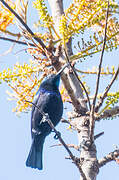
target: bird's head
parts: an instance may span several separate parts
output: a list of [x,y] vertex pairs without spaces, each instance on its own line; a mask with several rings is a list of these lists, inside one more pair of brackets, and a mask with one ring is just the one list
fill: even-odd
[[45,77],[45,81],[44,79],[40,86],[40,89],[45,89],[50,91],[51,90],[58,90],[60,81],[61,74],[63,71],[68,65],[67,63],[57,74],[53,74],[49,76],[46,78]]
[[57,75],[53,74],[51,75],[46,78],[45,79],[41,84],[40,87],[42,89],[49,90],[47,91],[54,90],[58,90],[60,81],[60,74]]
[[52,74],[51,76],[50,74],[49,81],[52,85],[57,87],[58,88],[59,88],[60,78],[60,74],[56,75],[58,74]]

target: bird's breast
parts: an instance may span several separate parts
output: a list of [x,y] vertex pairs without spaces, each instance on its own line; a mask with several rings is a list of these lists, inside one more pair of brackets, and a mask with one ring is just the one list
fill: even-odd
[[48,102],[46,109],[44,110],[48,112],[46,113],[48,113],[51,120],[56,127],[57,124],[60,120],[62,116],[63,112],[63,104],[60,94],[54,95],[55,94],[50,94],[49,92],[49,104]]

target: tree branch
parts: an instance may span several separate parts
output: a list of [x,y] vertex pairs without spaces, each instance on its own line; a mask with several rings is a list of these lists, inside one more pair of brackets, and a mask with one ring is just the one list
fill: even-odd
[[[85,113],[87,108],[87,104],[83,101],[81,100],[84,99],[82,90],[80,84],[79,85],[78,81],[73,72],[71,73],[70,74],[68,70],[65,70],[62,74],[61,78],[63,82],[64,86],[68,93],[71,99],[72,103],[72,104],[77,112],[80,114],[84,114]],[[63,1],[61,0],[48,0],[48,1],[50,5],[51,10],[54,24],[54,26],[56,30],[60,37],[59,27],[60,19],[63,14],[64,14],[63,5]],[[61,69],[61,62],[64,61],[64,57],[61,55],[58,60],[59,60],[58,62],[53,65],[57,72]],[[66,45],[68,56],[71,56],[73,52],[72,49],[72,41],[71,37],[67,44]],[[61,49],[62,51],[62,46]],[[56,57],[56,52],[55,55]]]
[[103,167],[103,166],[112,161],[116,159],[115,158],[119,156],[119,149],[116,150],[112,152],[111,152],[104,157],[102,159],[98,160],[99,168]]
[[102,132],[94,136],[94,140],[95,140],[104,134],[104,132]]
[[32,36],[41,46],[43,49],[47,49],[45,45],[42,41],[41,39],[37,38],[30,28],[28,26],[18,14],[3,0],[0,0],[2,3],[3,5],[4,3],[4,6],[8,8],[15,16],[25,28]]
[[81,85],[84,90],[84,91],[86,95],[89,106],[90,111],[91,110],[91,106],[89,96],[87,91],[84,85],[80,79],[79,78],[74,68],[71,64],[68,56],[65,49],[64,50],[67,61],[69,64],[74,74]]
[[104,37],[103,46],[100,59],[99,68],[99,69],[97,77],[96,87],[95,94],[92,105],[90,115],[90,140],[93,141],[94,131],[95,122],[94,117],[95,106],[98,92],[99,88],[100,77],[102,64],[104,52],[106,41],[107,26],[108,17],[109,9],[109,0],[108,1],[108,5],[106,15],[106,22],[105,26]]
[[35,45],[31,43],[27,43],[22,41],[15,40],[10,38],[2,37],[0,37],[1,40],[3,40],[15,43],[23,45],[27,45],[28,46],[29,45],[35,47]]
[[103,103],[105,98],[106,98],[108,92],[116,79],[119,73],[119,66],[111,81],[107,87],[106,88],[102,96],[101,98],[100,96],[100,100],[99,100],[97,105],[95,109],[95,110],[97,113],[100,107],[101,107]]
[[115,106],[117,107],[112,108],[109,110],[103,111],[105,112],[98,117],[95,117],[96,121],[99,121],[103,119],[112,118],[119,115],[119,106]]
[[[70,148],[73,148],[77,150],[78,152],[79,150],[79,146],[72,144],[68,144],[66,145]],[[56,144],[51,146],[50,147],[62,146],[62,144]]]
[[[78,151],[80,150],[80,147],[78,145],[72,144],[68,144],[66,145],[70,148],[73,148]],[[102,132],[94,136],[94,138],[95,140],[104,134],[104,132]],[[62,144],[56,144],[54,145],[49,146],[52,147],[62,146]]]
[[51,120],[49,118],[47,119],[48,123],[55,133],[58,138],[60,142],[64,147],[68,153],[70,157],[75,164],[79,170],[83,178],[83,180],[87,180],[85,175],[82,170],[82,169],[78,160],[72,153],[67,145],[61,137],[61,133],[59,136],[59,133],[55,128]]

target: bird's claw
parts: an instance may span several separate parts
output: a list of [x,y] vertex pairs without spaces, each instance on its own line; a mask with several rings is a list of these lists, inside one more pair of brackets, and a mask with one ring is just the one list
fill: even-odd
[[55,133],[54,139],[56,140],[60,138],[58,137],[61,137],[61,133],[59,132],[58,131],[56,135]]
[[46,112],[42,119],[40,123],[40,124],[44,122],[47,122],[49,118],[48,112],[47,114]]
[[40,130],[39,133],[36,129],[32,129],[32,133],[34,133],[34,135],[40,135],[41,134]]

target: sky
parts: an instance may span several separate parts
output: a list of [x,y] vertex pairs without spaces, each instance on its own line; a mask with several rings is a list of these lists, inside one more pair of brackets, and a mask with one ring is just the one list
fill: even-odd
[[[0,113],[1,111],[0,126],[0,179],[5,180],[39,180],[37,179],[46,180],[56,180],[66,179],[70,180],[79,179],[79,174],[78,170],[73,163],[69,160],[64,158],[69,156],[63,147],[49,147],[52,145],[60,143],[53,138],[54,134],[53,132],[47,137],[44,145],[43,158],[43,171],[32,169],[25,166],[25,162],[27,158],[30,148],[31,144],[30,125],[30,113],[22,113],[19,118],[12,110],[15,106],[15,102],[7,100],[8,96],[5,91],[10,89],[4,82],[0,87]],[[119,118],[115,118],[114,120],[103,120],[96,123],[95,134],[97,134],[104,131],[104,135],[96,140],[97,151],[97,155],[99,159],[115,149],[115,146],[119,146],[119,134],[118,136],[119,128]],[[5,56],[0,56],[0,71],[7,67],[12,67],[17,61],[21,62],[29,62],[29,56],[23,51],[15,55],[18,50],[24,48],[24,46],[18,46],[17,44],[12,53]],[[112,162],[101,168],[97,180],[107,179],[110,180],[118,180],[119,165],[114,162]],[[61,132],[62,137],[66,143],[71,144],[78,144],[78,141],[76,132],[72,132],[66,129],[69,127],[61,122],[56,128]],[[103,66],[108,65],[113,65],[118,66],[119,58],[119,50],[114,50],[113,52],[105,53],[104,56]],[[80,69],[85,70],[90,67],[98,65],[100,54],[98,54],[80,63]],[[11,44],[0,40],[0,55],[4,52],[9,48]],[[111,78],[112,77],[101,79],[100,87],[100,91],[104,90]],[[94,90],[95,84],[95,76],[89,75],[86,80],[90,83],[91,90]],[[114,91],[119,89],[119,84],[118,79],[115,84],[111,90]],[[79,156],[80,152],[73,150],[72,151],[75,155]],[[36,18],[33,12],[32,21]],[[66,112],[64,111],[63,117],[67,118],[66,117]]]

